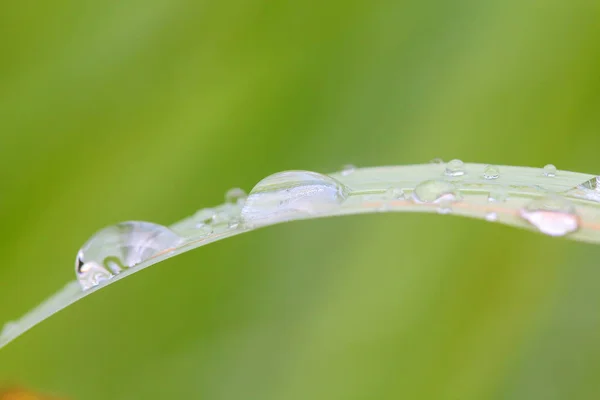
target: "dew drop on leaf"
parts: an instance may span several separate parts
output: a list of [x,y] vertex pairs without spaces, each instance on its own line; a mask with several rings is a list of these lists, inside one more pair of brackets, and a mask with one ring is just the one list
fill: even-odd
[[349,191],[342,183],[326,175],[308,171],[285,171],[269,176],[258,183],[251,191],[241,212],[242,221],[251,226],[285,221],[294,216],[321,214],[340,207],[347,197]]
[[562,236],[575,231],[579,228],[579,217],[576,213],[574,205],[566,199],[558,195],[553,194],[532,201],[523,208],[520,212],[521,217],[525,219],[543,233],[552,236]]
[[247,196],[246,192],[243,190],[239,188],[233,188],[226,192],[225,196],[225,200],[227,204],[240,204],[244,202]]
[[506,201],[508,197],[508,193],[507,189],[503,186],[499,186],[494,188],[489,192],[488,197],[488,202],[493,203],[499,203],[504,202]]
[[499,178],[500,174],[499,168],[497,166],[493,165],[486,165],[484,168],[483,177],[484,179],[489,180],[493,180]]
[[131,221],[117,224],[103,229],[95,234],[79,251],[76,260],[76,277],[84,290],[88,289],[110,279],[124,270],[132,267],[150,258],[173,249],[182,242],[182,238],[164,226],[147,222]]
[[457,188],[453,183],[442,180],[426,180],[417,185],[413,193],[413,199],[418,203],[440,203],[443,201],[456,201],[458,197],[457,192]]
[[401,188],[391,187],[389,188],[388,188],[385,194],[386,198],[390,200],[400,200],[405,198],[405,194],[403,190]]
[[446,164],[445,174],[446,176],[455,177],[459,177],[465,175],[464,162],[458,159],[454,159],[454,160],[449,161],[447,165]]
[[353,174],[357,167],[351,164],[347,164],[342,167],[341,174],[343,176],[347,176]]
[[557,173],[557,168],[552,164],[547,164],[543,169],[543,175],[547,177],[555,177]]

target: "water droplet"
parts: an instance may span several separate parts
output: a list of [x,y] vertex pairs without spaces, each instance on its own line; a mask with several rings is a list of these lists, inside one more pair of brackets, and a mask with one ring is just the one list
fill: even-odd
[[240,223],[240,219],[238,218],[233,218],[229,220],[228,224],[228,228],[231,229],[236,229],[239,227]]
[[247,196],[246,192],[243,190],[239,188],[233,188],[226,192],[225,199],[226,203],[235,205],[236,204],[242,204],[245,200]]
[[215,212],[208,223],[210,223],[214,225],[229,223],[231,216],[228,212],[221,210],[222,211]]
[[258,183],[251,192],[242,210],[241,215],[243,222],[250,225],[260,225],[281,222],[305,215],[319,214],[339,207],[348,196],[348,189],[340,182],[326,175],[307,171],[285,171],[269,176]]
[[199,226],[203,224],[210,224],[212,223],[216,213],[217,213],[215,209],[211,208],[205,208],[207,209],[202,209],[196,212],[193,218],[197,222],[197,226]]
[[342,167],[341,174],[342,176],[346,176],[350,175],[355,172],[356,168],[355,166],[351,164],[347,164]]
[[560,196],[556,195],[549,195],[544,197],[534,200],[521,210],[521,216],[526,220],[537,228],[541,232],[551,236],[562,236],[577,230],[579,226],[579,218],[572,203]]
[[124,270],[132,267],[152,257],[172,249],[182,242],[181,238],[166,227],[148,222],[130,221],[105,228],[94,235],[79,251],[76,260],[76,274],[80,284],[84,290],[88,289],[110,279]]
[[460,160],[459,159],[455,159],[448,162],[448,163],[445,170],[445,175],[447,176],[456,177],[463,176],[465,173],[464,167],[464,163]]
[[547,164],[543,169],[544,173],[543,171],[544,176],[549,177],[555,177],[557,173],[557,168],[552,164]]
[[441,180],[428,180],[422,182],[416,186],[413,195],[413,199],[418,203],[441,203],[447,201],[452,202],[458,200],[457,188],[453,183]]
[[493,203],[499,203],[504,202],[507,200],[508,196],[508,192],[506,188],[502,186],[498,186],[490,190],[488,197],[488,202]]
[[441,214],[450,214],[452,211],[452,203],[454,200],[454,198],[445,198],[440,200],[439,204],[438,213]]
[[388,188],[385,194],[385,198],[392,200],[400,200],[405,198],[405,194],[403,190],[400,188],[399,188],[392,187]]
[[489,221],[493,222],[497,220],[497,213],[493,211],[491,211],[486,213],[485,218],[488,222]]
[[197,224],[196,224],[195,228],[193,232],[189,232],[189,235],[193,237],[202,237],[207,236],[213,233],[213,229],[211,225],[202,222]]
[[487,165],[484,167],[483,178],[487,180],[492,180],[496,179],[500,176],[500,172],[498,167],[494,165]]
[[439,158],[435,158],[431,160],[430,159],[429,163],[434,164],[444,164],[444,163],[443,159]]

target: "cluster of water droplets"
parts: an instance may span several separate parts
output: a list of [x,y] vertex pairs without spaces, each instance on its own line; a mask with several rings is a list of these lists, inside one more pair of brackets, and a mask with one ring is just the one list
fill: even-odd
[[94,235],[78,252],[75,265],[77,281],[71,283],[18,321],[6,324],[0,335],[0,347],[52,314],[92,292],[90,289],[127,275],[157,262],[200,246],[260,227],[298,219],[382,211],[425,211],[474,217],[521,227],[529,227],[549,236],[568,236],[578,240],[600,243],[600,177],[567,171],[558,171],[554,165],[537,168],[468,164],[456,159],[446,163],[439,158],[427,164],[392,167],[359,168],[347,164],[339,172],[329,175],[308,171],[287,171],[274,174],[260,181],[248,195],[239,188],[228,190],[223,205],[202,209],[191,216],[168,227],[148,222],[134,221],[124,222],[103,229]]
[[[441,159],[433,159],[429,170],[434,171],[440,164],[439,173],[421,181],[412,181],[392,176],[374,181],[365,180],[365,172],[348,163],[337,174],[329,175],[300,170],[279,172],[264,178],[248,194],[239,188],[229,190],[225,196],[225,203],[216,207],[202,209],[192,216],[168,228],[148,222],[133,221],[121,223],[99,231],[79,251],[76,262],[77,279],[84,290],[97,286],[150,259],[167,254],[180,247],[198,244],[259,227],[292,220],[337,214],[362,208],[384,211],[420,208],[425,211],[432,210],[442,214],[452,214],[456,205],[464,200],[463,194],[483,193],[485,205],[480,216],[492,222],[513,214],[546,235],[561,236],[577,231],[581,223],[576,206],[564,196],[600,202],[600,178],[595,177],[562,194],[555,193],[541,185],[522,186],[505,183],[499,166],[491,165],[466,164],[457,158],[445,164]],[[529,192],[532,198],[513,213],[505,204],[513,192],[520,194]],[[537,176],[556,179],[561,177],[554,165],[546,165]],[[476,208],[467,204],[459,207],[457,213],[469,211]]]
[[[96,286],[151,258],[162,255],[188,243],[228,233],[300,218],[325,214],[337,210],[349,194],[349,190],[337,180],[326,175],[308,171],[286,171],[271,175],[258,183],[248,196],[242,189],[236,188],[226,192],[225,203],[219,207],[202,209],[190,218],[174,225],[172,229],[148,222],[134,221],[126,222],[105,228],[94,235],[78,252],[76,263],[76,276],[82,288],[86,290]],[[342,174],[349,175],[355,167],[347,167]]]

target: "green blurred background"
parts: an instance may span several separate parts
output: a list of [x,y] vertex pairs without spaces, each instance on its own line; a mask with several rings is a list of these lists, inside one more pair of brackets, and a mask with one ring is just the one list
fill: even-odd
[[[0,207],[3,225],[0,244],[0,322],[17,318],[74,277],[73,264],[77,250],[98,228],[124,220],[147,220],[169,225],[201,208],[222,203],[224,192],[235,185],[248,190],[263,177],[288,168],[330,172],[349,162],[362,166],[419,163],[435,158],[531,166],[553,163],[560,169],[600,173],[600,2],[590,0],[404,1],[233,0],[229,1],[142,0],[64,1],[5,1],[0,4]],[[300,222],[268,228],[186,253],[100,291],[55,316],[0,351],[0,384],[16,384],[73,399],[290,399],[600,399],[600,248],[473,220],[433,215],[384,214]]]

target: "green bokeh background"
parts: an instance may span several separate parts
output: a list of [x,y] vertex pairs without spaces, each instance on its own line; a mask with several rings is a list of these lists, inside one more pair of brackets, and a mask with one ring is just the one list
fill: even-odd
[[[73,264],[77,250],[98,228],[124,220],[147,220],[169,225],[201,208],[221,203],[224,192],[235,185],[248,190],[263,177],[288,168],[332,172],[348,161],[360,166],[420,163],[436,157],[502,164],[540,166],[552,162],[561,169],[600,173],[600,2],[587,0],[409,1],[322,1],[244,0],[222,1],[147,0],[66,1],[7,1],[0,3],[0,210],[3,225],[0,249],[0,322],[17,318],[74,277]],[[299,222],[264,229],[183,254],[96,293],[55,316],[0,351],[0,381],[75,399],[242,399],[246,400],[363,399],[600,399],[600,248],[475,220],[433,215],[384,214]]]

